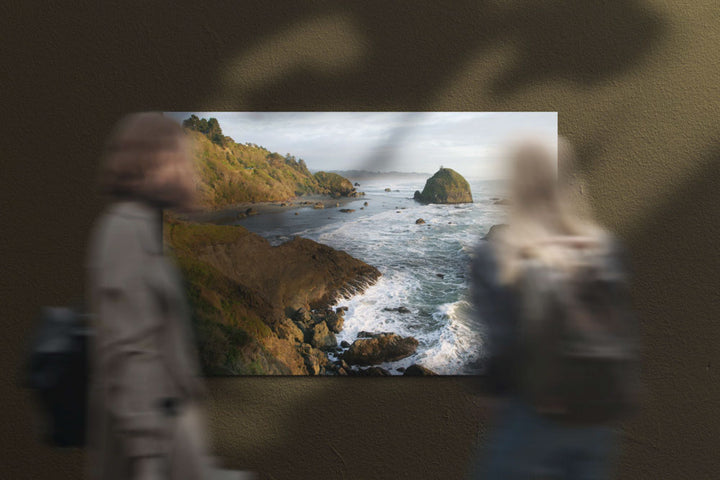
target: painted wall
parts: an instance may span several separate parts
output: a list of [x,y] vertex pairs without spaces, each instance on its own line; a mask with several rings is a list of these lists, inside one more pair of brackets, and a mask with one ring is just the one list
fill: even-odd
[[[88,230],[103,206],[92,189],[99,152],[112,124],[125,112],[141,110],[558,110],[560,132],[577,145],[591,200],[601,220],[617,232],[628,245],[635,268],[635,298],[643,329],[647,400],[641,415],[623,426],[624,448],[619,479],[714,479],[720,467],[718,448],[720,384],[719,209],[720,13],[714,0],[612,0],[604,2],[459,1],[451,5],[440,2],[286,2],[220,2],[211,6],[201,2],[5,2],[0,9],[0,95],[2,175],[1,246],[2,337],[1,466],[3,478],[79,478],[83,452],[57,452],[35,443],[27,393],[16,388],[16,374],[31,320],[42,304],[63,304],[83,290],[82,265]],[[424,479],[461,477],[476,441],[482,440],[489,415],[488,401],[470,393],[468,382],[453,378],[425,379],[244,378],[211,380],[211,417],[216,451],[233,467],[259,470],[269,479],[296,478]]]

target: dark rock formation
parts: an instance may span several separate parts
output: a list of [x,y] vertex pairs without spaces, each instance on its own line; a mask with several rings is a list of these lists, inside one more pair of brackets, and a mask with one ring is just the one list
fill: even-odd
[[326,373],[326,369],[330,364],[326,354],[320,350],[312,347],[311,345],[306,344],[302,344],[300,348],[300,352],[304,361],[304,364],[309,375],[321,375]]
[[356,211],[353,209],[340,209],[339,211],[343,213],[352,213]]
[[418,364],[413,364],[407,368],[404,372],[403,376],[433,376],[438,375],[429,369]]
[[293,320],[297,322],[302,322],[307,324],[311,324],[312,320],[312,315],[308,309],[304,307],[301,307],[297,309],[293,315]]
[[364,338],[356,340],[344,354],[343,358],[348,364],[363,365],[372,365],[399,360],[408,356],[414,353],[418,345],[418,341],[412,337],[402,337],[393,333],[383,333],[370,338]]
[[329,331],[336,333],[340,333],[342,330],[344,322],[344,317],[335,313],[331,313],[333,314],[328,315],[325,322],[327,324]]
[[388,335],[392,333],[390,332],[376,332],[360,331],[357,335],[357,339],[364,338],[373,338],[382,335]]
[[324,350],[334,349],[337,345],[337,341],[334,333],[330,331],[326,323],[324,321],[318,323],[313,327],[309,342],[312,347]]
[[417,224],[424,224],[426,223],[424,219],[420,218],[419,218],[414,222]]
[[415,200],[425,203],[449,204],[462,203],[473,203],[470,187],[468,183],[460,174],[453,170],[448,168],[442,168],[429,179],[428,179],[422,192],[416,191],[414,196]]
[[289,340],[293,342],[299,343],[303,343],[304,339],[304,335],[303,330],[296,325],[291,319],[286,318],[282,321],[278,322],[273,329],[279,338]]
[[319,185],[321,190],[334,197],[347,196],[355,190],[351,182],[345,178],[335,173],[319,171],[313,175]]
[[391,373],[387,370],[380,367],[374,366],[365,369],[359,370],[363,376],[391,376]]
[[383,309],[385,311],[402,313],[404,314],[411,313],[411,310],[404,306],[399,306],[401,307],[393,308],[389,308],[387,307]]

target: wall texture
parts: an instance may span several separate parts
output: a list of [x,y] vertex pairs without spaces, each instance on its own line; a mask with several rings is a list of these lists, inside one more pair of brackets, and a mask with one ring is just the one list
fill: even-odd
[[[31,321],[42,304],[63,304],[83,290],[82,265],[88,230],[103,205],[92,189],[101,144],[115,121],[125,112],[144,110],[558,110],[560,132],[577,145],[591,200],[601,220],[627,241],[635,268],[634,294],[643,329],[647,398],[642,414],[623,426],[624,449],[617,476],[623,479],[717,479],[720,382],[719,209],[720,13],[715,0],[502,1],[410,2],[252,2],[48,2],[5,1],[0,8],[0,94],[2,178],[0,220],[2,318],[1,477],[14,479],[79,478],[82,451],[57,452],[35,443],[27,393],[16,387],[16,375]],[[215,450],[232,466],[260,471],[264,478],[425,479],[462,477],[475,443],[482,440],[489,416],[488,401],[471,393],[467,379],[419,379],[243,378],[211,380],[211,413]]]

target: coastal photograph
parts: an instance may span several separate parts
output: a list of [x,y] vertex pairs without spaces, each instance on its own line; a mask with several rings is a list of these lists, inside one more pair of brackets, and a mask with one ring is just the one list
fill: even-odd
[[182,124],[190,140],[197,181],[197,208],[189,212],[165,212],[163,227],[165,250],[177,263],[185,282],[203,373],[210,376],[265,375],[411,376],[416,375],[477,375],[483,372],[483,322],[470,308],[468,267],[474,248],[503,224],[508,206],[504,149],[516,137],[531,134],[557,149],[557,112],[164,112]]

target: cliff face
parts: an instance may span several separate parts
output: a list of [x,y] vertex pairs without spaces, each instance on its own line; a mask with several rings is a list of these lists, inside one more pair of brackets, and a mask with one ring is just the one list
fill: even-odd
[[198,130],[197,122],[184,121],[185,130],[193,145],[193,160],[198,180],[199,200],[200,206],[207,209],[215,209],[239,203],[252,202],[281,201],[308,194],[322,194],[336,196],[349,196],[356,192],[348,180],[337,174],[319,172],[314,175],[309,171],[303,159],[297,159],[288,153],[284,156],[260,146],[249,143],[242,144],[236,142],[230,137],[223,135],[219,125],[215,119],[210,119],[215,130]]
[[164,235],[167,247],[178,263],[186,281],[186,290],[192,308],[202,364],[206,374],[323,374],[328,359],[312,336],[326,323],[332,327],[337,320],[311,318],[310,309],[325,309],[340,295],[360,292],[381,275],[377,269],[345,253],[300,237],[273,248],[265,239],[238,226],[223,226],[187,223],[170,220],[164,224]]
[[422,192],[416,191],[414,196],[415,200],[425,203],[451,204],[462,203],[471,203],[473,202],[469,183],[457,172],[449,168],[440,168],[427,182]]

